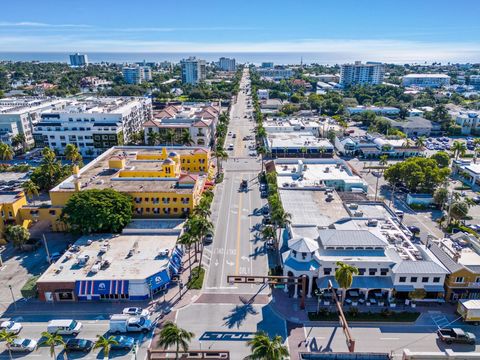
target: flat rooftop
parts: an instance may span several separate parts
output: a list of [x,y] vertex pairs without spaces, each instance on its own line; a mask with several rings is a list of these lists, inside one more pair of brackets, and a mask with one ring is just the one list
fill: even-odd
[[446,238],[435,241],[439,246],[447,255],[453,259],[457,254],[459,257],[457,263],[469,267],[471,266],[480,267],[480,241],[472,236],[466,235],[461,238],[461,234],[456,236],[452,236],[452,238]]
[[[174,248],[177,240],[177,235],[122,235],[100,234],[98,235],[90,235],[82,237],[74,244],[79,247],[79,251],[75,252],[68,251],[55,263],[50,266],[39,278],[38,282],[72,282],[81,280],[144,279],[162,270],[168,266],[169,256],[159,256],[160,252],[166,249],[170,251]],[[109,261],[110,265],[107,269],[95,271],[95,265],[99,259]],[[78,265],[78,258],[88,256],[88,260],[82,265]],[[133,254],[129,257],[129,252],[133,250]]]
[[[178,186],[178,178],[173,177],[169,178],[129,177],[119,177],[120,169],[109,169],[109,160],[113,157],[125,157],[125,166],[124,170],[153,171],[162,169],[163,160],[137,160],[137,155],[145,154],[154,155],[162,155],[162,147],[114,147],[101,155],[96,159],[80,169],[79,178],[82,190],[112,188],[118,191],[125,192],[174,192],[180,194],[186,194],[191,193],[193,189],[188,187],[182,188]],[[70,176],[60,184],[51,190],[54,191],[62,191],[69,192],[74,191],[74,176]],[[168,147],[167,153],[174,151],[179,155],[186,154],[190,154],[200,148],[176,147]],[[205,176],[198,176],[199,181],[205,182]]]
[[324,181],[339,181],[359,183],[365,183],[359,176],[353,174],[345,162],[341,161],[331,161],[313,160],[309,159],[293,161],[284,161],[280,158],[275,164],[278,186],[283,188],[286,183],[290,187],[302,188],[303,187],[317,187],[322,185]]
[[9,203],[11,203],[18,199],[19,197],[20,192],[16,191],[0,191],[0,204]]
[[333,192],[333,200],[326,202],[327,194],[323,191],[286,190],[279,189],[279,191],[284,210],[292,216],[291,220],[292,226],[310,226],[327,227],[339,219],[350,216],[349,215],[337,193]]
[[121,113],[126,110],[138,104],[139,100],[144,102],[145,98],[135,97],[106,97],[86,96],[88,97],[83,97],[63,99],[65,105],[60,108],[53,108],[42,112],[42,115],[52,114],[68,113],[75,114],[91,114],[100,113],[104,114],[108,113],[113,114]]
[[0,114],[20,114],[29,112],[33,112],[57,104],[64,102],[64,100],[59,98],[47,97],[16,97],[12,98],[6,98],[0,99]]
[[333,145],[326,139],[318,138],[308,133],[290,132],[292,133],[275,133],[273,132],[268,134],[267,140],[271,148],[318,148],[322,147],[325,149],[333,149]]

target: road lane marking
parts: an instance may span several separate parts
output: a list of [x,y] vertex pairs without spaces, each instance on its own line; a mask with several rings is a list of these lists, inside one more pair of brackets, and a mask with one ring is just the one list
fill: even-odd
[[398,340],[401,338],[395,337],[388,337],[384,338],[380,338],[380,340]]
[[242,214],[240,209],[242,209],[242,202],[243,198],[244,197],[240,196],[239,201],[239,211],[237,219],[237,234],[236,249],[237,253],[236,254],[235,269],[235,273],[237,276],[239,271],[240,255],[240,250],[241,230],[241,222]]

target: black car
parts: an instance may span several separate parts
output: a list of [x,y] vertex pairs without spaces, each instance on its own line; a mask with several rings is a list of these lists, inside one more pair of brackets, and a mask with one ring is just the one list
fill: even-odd
[[269,209],[268,205],[265,205],[262,209],[262,214],[264,215],[268,215],[269,213]]
[[83,339],[69,339],[66,343],[65,347],[66,351],[79,351],[88,352],[92,349],[93,345],[93,342],[89,340]]
[[408,230],[414,234],[419,234],[420,232],[420,228],[416,226],[408,226]]
[[267,198],[268,196],[268,192],[265,190],[263,190],[260,192],[261,198]]

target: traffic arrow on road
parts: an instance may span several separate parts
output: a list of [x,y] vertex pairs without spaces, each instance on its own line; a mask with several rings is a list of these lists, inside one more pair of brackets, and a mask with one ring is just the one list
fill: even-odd
[[242,256],[241,259],[249,262],[250,261],[249,257],[245,256]]

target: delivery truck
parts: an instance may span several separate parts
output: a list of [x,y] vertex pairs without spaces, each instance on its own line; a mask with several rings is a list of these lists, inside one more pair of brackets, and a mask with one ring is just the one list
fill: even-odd
[[480,299],[460,299],[457,307],[457,311],[462,317],[463,321],[476,325],[480,324]]

